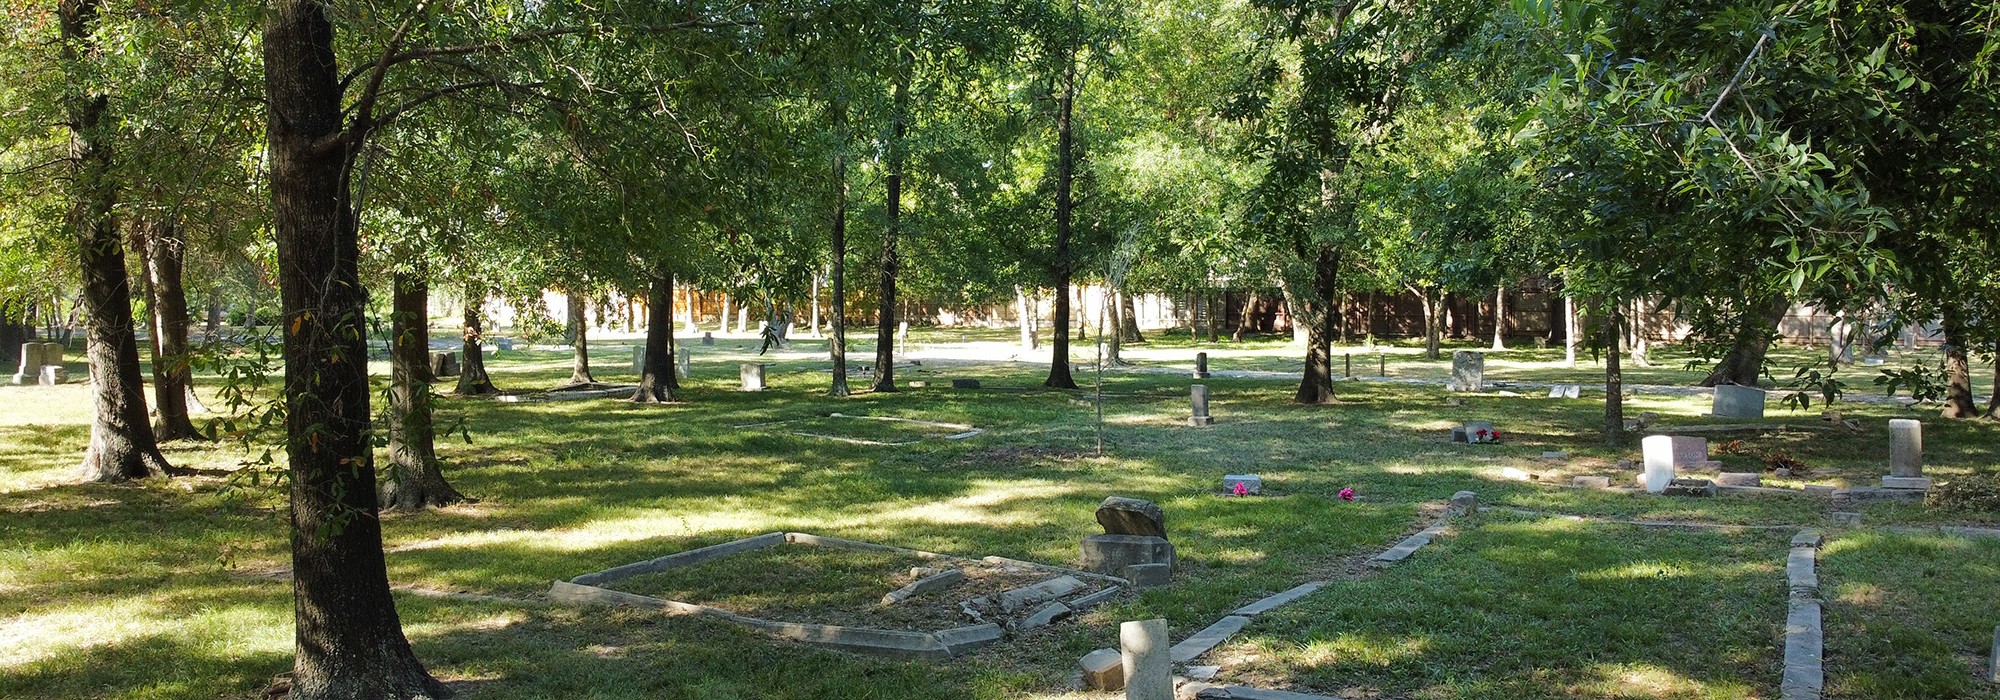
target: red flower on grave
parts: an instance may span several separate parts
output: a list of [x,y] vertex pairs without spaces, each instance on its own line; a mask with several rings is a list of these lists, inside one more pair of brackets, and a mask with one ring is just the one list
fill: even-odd
[[1341,499],[1345,501],[1351,501],[1355,500],[1355,491],[1350,487],[1346,488],[1343,488],[1338,494]]
[[1249,493],[1244,482],[1239,481],[1234,484],[1232,491],[1233,495],[1238,496],[1245,496]]
[[1489,433],[1492,440],[1498,441],[1500,438],[1500,433],[1496,430]]
[[1475,431],[1475,435],[1480,438],[1483,439],[1489,436],[1489,431],[1483,428]]

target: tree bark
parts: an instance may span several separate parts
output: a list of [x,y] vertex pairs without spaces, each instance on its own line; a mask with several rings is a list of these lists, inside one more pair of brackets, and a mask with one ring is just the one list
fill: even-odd
[[1781,296],[1747,305],[1741,310],[1731,347],[1712,370],[1699,382],[1699,386],[1712,387],[1722,384],[1757,385],[1763,373],[1764,360],[1772,343],[1777,336],[1777,328],[1789,306],[1789,301]]
[[674,278],[672,273],[664,269],[657,269],[652,273],[645,356],[639,385],[632,399],[636,403],[672,403],[680,401],[677,374],[675,367],[677,350],[674,332],[673,307]]
[[1232,334],[1232,342],[1242,342],[1245,332],[1252,324],[1254,317],[1254,313],[1258,303],[1258,296],[1255,292],[1251,292],[1246,301],[1238,323]]
[[1302,404],[1328,404],[1336,401],[1332,377],[1331,342],[1334,330],[1333,310],[1339,292],[1338,277],[1340,254],[1331,248],[1321,248],[1315,261],[1311,288],[1316,297],[1300,309],[1301,313],[1293,321],[1307,324],[1307,351],[1301,382],[1295,394],[1295,401]]
[[1624,320],[1620,306],[1613,302],[1610,306],[1611,312],[1605,330],[1606,353],[1605,378],[1606,382],[1605,419],[1604,431],[1607,445],[1615,447],[1624,444],[1622,381],[1619,344]]
[[1443,295],[1438,292],[1436,288],[1424,288],[1410,287],[1411,291],[1420,297],[1424,311],[1425,341],[1425,358],[1432,360],[1439,360],[1441,342],[1445,329],[1445,323],[1443,307],[1444,303]]
[[1944,365],[1947,387],[1941,416],[1950,419],[1972,418],[1980,415],[1974,402],[1972,393],[1968,341],[1962,313],[1955,305],[1946,304],[1942,312],[1942,321],[1944,336]]
[[1577,338],[1578,326],[1573,297],[1564,295],[1563,303],[1565,361],[1567,367],[1575,368],[1577,359]]
[[1507,317],[1506,300],[1507,290],[1503,284],[1496,291],[1493,319],[1493,341],[1491,349],[1495,351],[1502,351],[1506,350],[1505,339],[1506,323]]
[[[95,407],[89,446],[82,462],[83,477],[94,482],[112,482],[166,475],[171,469],[160,451],[147,414],[124,249],[114,211],[119,191],[111,173],[113,128],[107,95],[87,93],[82,85],[72,80],[62,97],[70,134],[70,155],[74,168],[65,226],[77,244],[83,282],[82,305],[88,316],[86,345],[95,392]],[[58,5],[63,61],[80,70],[86,56],[96,52],[92,37],[99,9],[97,0],[65,0]]]
[[392,281],[390,414],[388,424],[390,466],[379,497],[384,509],[420,510],[427,507],[442,507],[469,500],[447,482],[435,452],[435,431],[431,374],[429,366],[428,305],[428,282],[419,275],[398,272]]
[[1055,304],[1053,310],[1054,326],[1062,330],[1055,334],[1051,352],[1050,369],[1043,386],[1054,388],[1073,389],[1077,387],[1071,373],[1069,328],[1072,267],[1070,244],[1074,203],[1072,197],[1074,166],[1072,115],[1076,86],[1074,61],[1069,61],[1065,69],[1065,80],[1062,94],[1058,97],[1056,126],[1058,139],[1055,202],[1056,249],[1055,254]]
[[1115,287],[1107,287],[1105,293],[1109,296],[1104,304],[1100,304],[1101,314],[1109,314],[1111,331],[1108,338],[1100,337],[1099,342],[1105,344],[1106,350],[1104,361],[1105,365],[1123,365],[1122,355],[1124,312],[1123,300],[1124,294],[1122,290]]
[[455,392],[460,395],[486,395],[500,392],[492,382],[484,366],[481,344],[483,333],[481,326],[480,310],[484,296],[475,288],[467,287],[463,317],[461,369]]
[[142,260],[146,269],[147,291],[152,322],[152,349],[157,440],[198,440],[204,438],[190,420],[188,396],[192,390],[188,354],[189,313],[183,282],[185,243],[177,226],[171,223],[153,222],[145,226]]
[[1635,298],[1632,303],[1632,312],[1626,323],[1630,340],[1630,356],[1632,364],[1640,368],[1652,367],[1648,356],[1648,341],[1645,335],[1645,310],[1643,298]]
[[1145,343],[1145,339],[1139,326],[1134,296],[1127,291],[1122,291],[1120,296],[1121,312],[1120,310],[1122,341],[1127,344]]
[[1208,342],[1212,344],[1219,342],[1219,335],[1220,327],[1227,315],[1226,310],[1226,293],[1215,290],[1205,290],[1202,294],[1208,317],[1207,338]]
[[595,383],[590,367],[588,344],[588,317],[586,303],[580,292],[572,291],[566,294],[567,319],[570,342],[573,348],[572,375],[568,380],[568,385],[586,385]]
[[846,212],[848,204],[848,184],[846,178],[846,155],[844,139],[841,147],[836,151],[833,166],[836,193],[831,235],[831,253],[832,261],[830,311],[831,315],[832,337],[829,345],[832,364],[832,380],[828,395],[834,397],[845,397],[851,394],[848,375],[845,288],[847,245],[845,235]]
[[898,73],[894,87],[892,125],[887,156],[885,229],[881,254],[875,373],[871,388],[875,392],[897,392],[894,380],[895,338],[897,314],[897,276],[900,265],[897,248],[897,239],[900,232],[902,185],[906,156],[907,121],[909,112],[909,67],[906,63]]
[[1989,399],[1984,416],[1990,419],[2000,419],[2000,341],[1996,341],[1994,347],[1994,357],[1993,382]]
[[266,84],[268,162],[283,309],[287,442],[290,482],[296,644],[290,700],[449,698],[451,691],[426,673],[404,637],[387,580],[376,499],[365,344],[366,293],[358,277],[359,240],[349,187],[350,168],[362,134],[342,134],[343,102],[328,5],[314,0],[274,0],[266,5],[262,43]]
[[1017,318],[1019,330],[1019,341],[1023,352],[1028,352],[1038,349],[1038,339],[1035,330],[1035,302],[1028,296],[1020,285],[1015,285]]

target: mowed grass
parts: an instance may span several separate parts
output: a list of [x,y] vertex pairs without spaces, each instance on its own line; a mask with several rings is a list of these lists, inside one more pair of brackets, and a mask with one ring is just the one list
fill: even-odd
[[1847,534],[1826,544],[1820,558],[1821,591],[1826,601],[1828,698],[1872,700],[1954,698],[2000,699],[2000,685],[1983,678],[2000,614],[2000,543],[1931,534],[1906,534],[1870,531]]
[[[431,670],[476,698],[1013,698],[1063,695],[1076,657],[1115,643],[1118,620],[1165,616],[1178,639],[1245,603],[1305,581],[1347,573],[1354,557],[1382,549],[1427,519],[1426,505],[1468,488],[1489,502],[1564,513],[1746,524],[1825,524],[1824,503],[1804,498],[1667,499],[1559,488],[1575,473],[1631,478],[1611,465],[1639,450],[1600,444],[1601,402],[1484,395],[1450,407],[1442,388],[1343,382],[1340,406],[1294,406],[1291,381],[1211,378],[1217,426],[1188,428],[1185,376],[1107,372],[1102,457],[1092,392],[1045,390],[1037,364],[930,362],[897,371],[929,388],[826,399],[827,364],[808,340],[789,353],[759,356],[749,340],[724,339],[699,346],[682,405],[645,407],[615,400],[513,404],[471,398],[444,402],[445,420],[465,419],[472,441],[440,440],[449,478],[480,503],[384,518],[391,578],[397,585],[516,598],[520,604],[398,594],[406,632]],[[214,698],[252,696],[291,664],[290,584],[261,574],[287,567],[284,498],[267,487],[196,478],[124,487],[72,483],[88,433],[88,395],[82,387],[0,387],[0,662],[0,697]],[[1184,565],[1173,586],[1122,599],[1074,622],[943,665],[876,660],[772,641],[724,623],[644,612],[546,605],[539,597],[552,580],[763,532],[798,530],[965,556],[999,555],[1058,564],[1074,564],[1079,538],[1099,531],[1091,511],[1108,494],[1151,499],[1163,505]],[[1693,581],[1783,553],[1733,555],[1743,538],[1723,538],[1718,563],[1702,564],[1671,536],[1492,518],[1438,547],[1451,557],[1480,559],[1485,551],[1538,552],[1550,570],[1614,553],[1636,562],[1687,559]],[[1750,449],[1784,449],[1813,465],[1816,481],[1865,484],[1887,471],[1885,418],[1927,415],[1893,406],[1845,407],[1869,432],[1749,437]],[[1761,668],[1706,675],[1669,663],[1657,693],[1574,674],[1575,688],[1626,688],[1633,697],[1729,697],[1774,683],[1762,638],[1722,635],[1713,652]],[[1430,688],[1439,697],[1495,697],[1486,689],[1535,687],[1546,675],[1472,655],[1430,654],[1428,676],[1402,671],[1376,676],[1383,687]],[[1926,422],[1931,472],[1941,478],[1991,468],[2000,437],[1987,424]],[[554,388],[570,375],[567,350],[512,350],[487,361],[504,389]],[[1457,580],[1428,570],[1429,549],[1409,564],[1360,584],[1379,585],[1379,605],[1402,606],[1401,576],[1434,577],[1446,602],[1520,573]],[[1306,650],[1274,641],[1275,683],[1323,687]],[[852,438],[922,434],[917,445],[883,447],[794,434],[785,426],[735,426],[802,419]],[[964,440],[937,440],[928,428],[824,417],[833,412],[969,424],[986,432]],[[170,459],[193,466],[228,468],[251,456],[229,446],[171,446]],[[1548,634],[1517,640],[1518,653],[1548,660],[1607,643]],[[1910,507],[1871,506],[1869,523],[1990,522],[1995,516],[1938,515]],[[1451,444],[1448,428],[1465,419],[1493,419],[1509,436],[1503,445]],[[1618,652],[1637,658],[1682,658],[1665,621]],[[630,381],[627,342],[594,343],[601,382]],[[1693,420],[1706,401],[1641,395],[1630,408]],[[770,572],[722,568],[715,591],[772,589]],[[1221,475],[1261,473],[1271,497],[1226,498]],[[736,392],[738,363],[771,361],[769,392]],[[852,576],[800,582],[802,599],[841,597]],[[1473,615],[1472,638],[1505,640],[1514,618]],[[1559,606],[1563,590],[1517,585],[1513,605]],[[1949,586],[1968,600],[1995,598],[1989,579]],[[941,346],[959,334],[912,332],[919,342]],[[982,390],[947,389],[951,377],[981,378]],[[1509,466],[1543,476],[1532,483],[1501,478]],[[1299,605],[1323,607],[1344,595],[1329,589]],[[1384,636],[1372,654],[1395,656],[1403,643]],[[1539,461],[1543,449],[1571,452],[1565,464]],[[1277,363],[1294,352],[1275,342],[1264,351]]]

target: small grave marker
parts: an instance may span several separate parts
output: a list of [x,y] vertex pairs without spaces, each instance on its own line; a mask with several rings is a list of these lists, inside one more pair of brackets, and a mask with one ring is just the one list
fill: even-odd
[[740,367],[741,391],[762,391],[766,389],[765,374],[765,365],[758,363],[742,363]]
[[1224,490],[1234,495],[1255,495],[1261,493],[1261,477],[1254,475],[1225,475],[1223,482]]
[[713,332],[704,332],[702,337],[701,344],[705,346],[713,346],[715,343]]
[[1453,353],[1451,376],[1446,389],[1453,392],[1480,392],[1483,388],[1483,369],[1484,353],[1460,350]]
[[1549,392],[1548,398],[1567,399],[1576,399],[1581,397],[1581,386],[1576,384],[1559,384],[1552,387]]
[[1192,376],[1196,379],[1207,379],[1210,375],[1208,361],[1208,356],[1206,352],[1198,352],[1196,356],[1196,366]]
[[1715,387],[1711,414],[1720,417],[1763,419],[1767,392],[1759,388],[1737,385],[1724,384]]
[[1922,422],[1911,419],[1891,419],[1889,423],[1891,438],[1891,456],[1890,475],[1883,478],[1883,487],[1888,488],[1902,488],[1929,489],[1932,480],[1923,476],[1922,449]]
[[1215,421],[1209,413],[1209,390],[1205,385],[1196,384],[1190,386],[1191,396],[1191,416],[1188,423],[1192,426],[1197,427],[1212,425]]
[[678,376],[683,379],[691,377],[691,349],[683,347],[677,349],[677,364],[676,368]]

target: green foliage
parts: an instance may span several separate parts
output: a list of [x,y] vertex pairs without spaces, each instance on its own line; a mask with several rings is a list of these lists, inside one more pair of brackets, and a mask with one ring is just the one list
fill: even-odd
[[1948,387],[1944,368],[1941,360],[1935,365],[1914,364],[1902,369],[1882,369],[1872,383],[1883,388],[1886,396],[1894,396],[1898,390],[1908,389],[1912,399],[1921,404],[1935,403],[1943,398]]
[[1837,370],[1829,368],[1822,372],[1822,363],[1816,362],[1795,368],[1792,378],[1784,384],[1784,388],[1791,391],[1782,398],[1783,405],[1794,410],[1804,411],[1812,406],[1814,395],[1818,396],[1823,405],[1830,406],[1839,401],[1846,392],[1847,384],[1835,376]]

